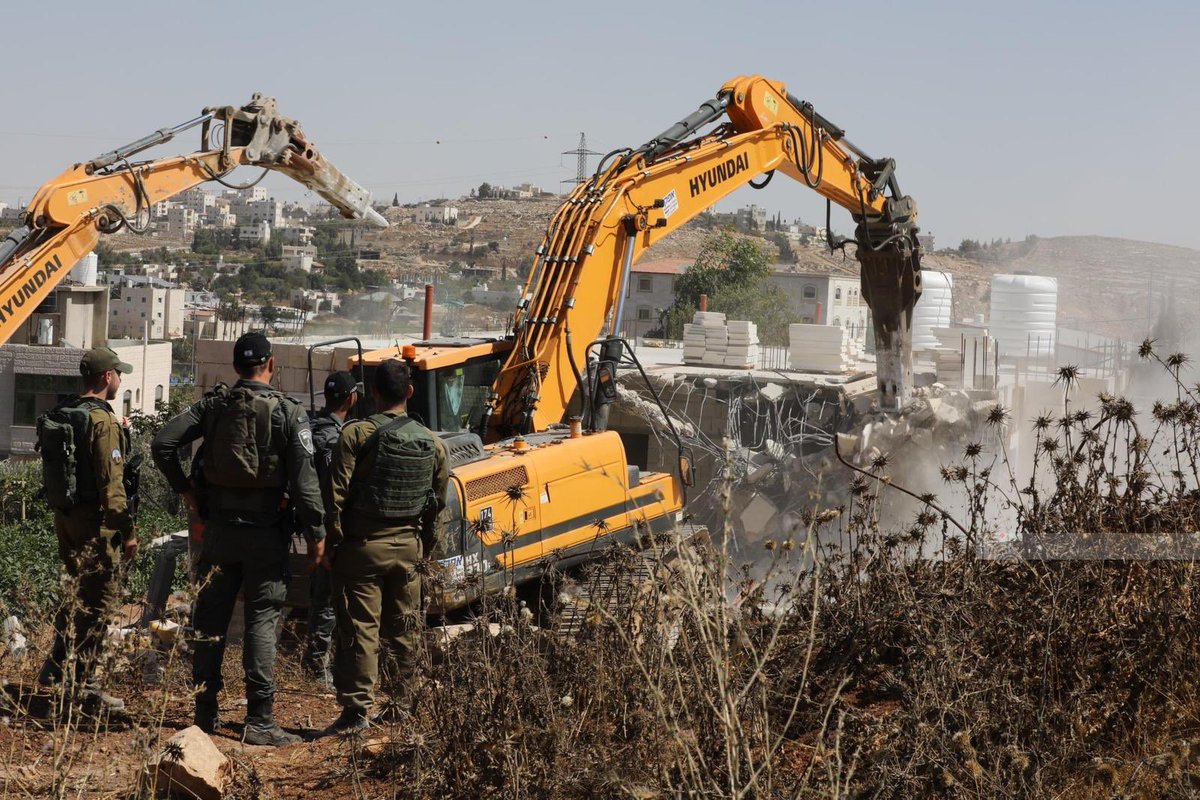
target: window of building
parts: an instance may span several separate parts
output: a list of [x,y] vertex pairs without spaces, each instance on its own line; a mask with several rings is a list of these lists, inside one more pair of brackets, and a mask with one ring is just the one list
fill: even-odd
[[638,280],[638,292],[652,292],[652,278],[648,276],[640,276]]
[[833,325],[836,326],[840,327],[842,323],[841,324],[841,320],[838,316],[833,319]]
[[157,312],[157,315],[156,315],[158,319],[162,319],[163,315],[162,312]]
[[648,307],[639,307],[637,311],[637,319],[640,321],[646,321],[652,319],[652,309]]
[[143,320],[146,316],[146,314],[143,310],[143,312],[141,312],[141,318],[143,318]]
[[17,374],[14,377],[14,404],[13,425],[34,426],[41,414],[51,410],[61,402],[78,393],[80,389],[78,375],[39,375]]
[[144,296],[141,297],[141,302],[144,303],[146,302],[146,297]]
[[812,285],[805,285],[802,290],[802,295],[804,299],[816,299],[816,287]]
[[135,390],[135,400],[139,405],[141,402],[140,391],[140,387],[139,389]]
[[835,300],[842,300],[842,289],[838,286],[835,290]]
[[129,416],[132,411],[132,394],[131,390],[125,390],[123,394],[123,399],[122,403],[123,413],[124,416]]
[[164,399],[164,385],[157,385],[155,389],[155,407],[156,409],[163,403]]

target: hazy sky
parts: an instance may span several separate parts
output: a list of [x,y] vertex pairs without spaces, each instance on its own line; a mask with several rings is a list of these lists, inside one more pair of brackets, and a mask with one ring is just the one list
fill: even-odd
[[[326,156],[382,199],[414,200],[465,193],[483,181],[511,184],[527,180],[549,188],[574,175],[574,158],[559,153],[575,147],[581,130],[598,152],[641,143],[694,109],[734,75],[757,73],[785,82],[870,154],[896,158],[901,188],[918,200],[922,226],[944,245],[971,238],[1100,234],[1200,247],[1200,226],[1188,205],[1200,142],[1200,5],[1194,2],[1026,2],[674,3],[391,2],[229,2],[111,4],[67,1],[50,4],[23,3],[4,9],[4,79],[0,93],[0,200],[15,203],[70,164],[159,128],[189,119],[205,105],[242,104],[254,90],[275,95],[284,114],[298,118]],[[824,218],[824,204],[802,187],[778,179],[762,193],[743,188],[721,206],[727,209],[751,202],[814,222]],[[199,139],[190,134],[159,152],[191,151]],[[300,197],[283,178],[267,184],[285,197]],[[849,230],[848,215],[835,210],[835,229]]]

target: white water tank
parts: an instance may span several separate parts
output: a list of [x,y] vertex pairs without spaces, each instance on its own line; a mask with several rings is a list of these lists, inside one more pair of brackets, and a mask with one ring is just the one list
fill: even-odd
[[70,279],[75,282],[84,286],[97,286],[98,258],[97,254],[93,251],[84,255],[70,271]]
[[1019,273],[994,275],[992,279],[989,330],[997,341],[1001,356],[1053,358],[1057,308],[1057,278]]
[[953,280],[951,274],[933,270],[921,270],[922,293],[913,310],[912,333],[912,351],[927,351],[936,349],[939,340],[932,333],[933,328],[949,327],[952,320],[952,298]]

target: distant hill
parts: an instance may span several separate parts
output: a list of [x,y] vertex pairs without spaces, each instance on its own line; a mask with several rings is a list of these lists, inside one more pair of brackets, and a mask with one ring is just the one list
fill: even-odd
[[1044,237],[992,248],[969,260],[945,252],[926,259],[926,265],[954,273],[956,316],[987,310],[990,299],[990,275],[1022,270],[1059,279],[1059,325],[1091,330],[1135,341],[1147,335],[1173,297],[1184,316],[1192,298],[1200,297],[1200,250],[1101,236]]

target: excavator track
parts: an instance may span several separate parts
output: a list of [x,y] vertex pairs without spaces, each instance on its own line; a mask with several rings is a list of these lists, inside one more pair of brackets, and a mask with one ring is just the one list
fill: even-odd
[[559,636],[578,637],[590,626],[618,616],[623,608],[632,608],[649,593],[662,588],[679,556],[679,548],[697,546],[707,541],[708,532],[706,526],[686,523],[681,528],[681,538],[629,554],[627,559],[609,559],[593,567],[582,579],[560,594],[554,629]]

